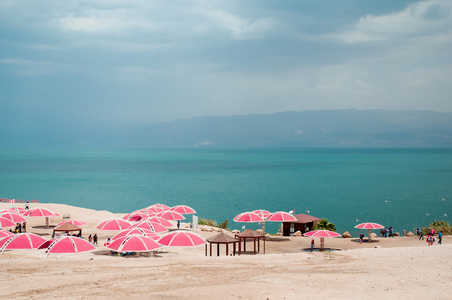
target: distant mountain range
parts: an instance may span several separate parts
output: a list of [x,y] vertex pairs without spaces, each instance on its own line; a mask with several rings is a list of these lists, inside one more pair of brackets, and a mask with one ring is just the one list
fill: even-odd
[[346,110],[321,110],[317,111],[287,112],[261,115],[242,115],[219,117],[199,117],[168,122],[147,124],[84,124],[84,126],[57,127],[43,131],[23,130],[19,132],[0,130],[0,148],[21,147],[48,147],[131,148],[179,148],[212,147],[218,148],[227,147],[452,147],[452,113],[441,113],[428,111]]

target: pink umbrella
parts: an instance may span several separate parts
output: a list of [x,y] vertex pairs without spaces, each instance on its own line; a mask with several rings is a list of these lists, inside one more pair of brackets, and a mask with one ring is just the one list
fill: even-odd
[[66,223],[70,223],[76,226],[83,226],[87,225],[87,223],[82,221],[76,220],[66,220],[68,221],[64,221],[56,225],[57,227],[62,225]]
[[21,233],[17,234],[5,238],[0,241],[0,249],[3,253],[4,250],[9,250],[30,249],[36,249],[47,240],[35,234],[29,233]]
[[11,220],[4,217],[1,217],[0,215],[0,228],[7,227],[12,227],[17,225],[12,221]]
[[284,222],[293,221],[297,221],[297,219],[295,217],[288,213],[286,212],[280,211],[271,214],[267,217],[267,221],[278,222]]
[[196,211],[190,207],[185,205],[179,205],[171,208],[170,210],[176,212],[180,214],[192,214],[196,213]]
[[265,219],[272,213],[266,210],[258,209],[260,210],[256,210],[252,212],[255,213],[259,215],[260,217],[261,215],[261,218]]
[[153,239],[149,237],[141,235],[130,235],[119,238],[115,240],[109,245],[106,247],[118,252],[146,252],[154,250],[160,248],[160,244]]
[[154,204],[148,207],[157,207],[161,209],[163,211],[169,210],[170,208],[170,207],[164,204],[163,204],[157,203],[159,204]]
[[23,215],[29,217],[49,217],[60,216],[60,215],[49,210],[45,208],[35,208],[25,212]]
[[131,226],[130,225],[130,229],[135,228],[141,228],[148,229],[152,231],[157,233],[166,232],[168,231],[167,228],[162,225],[158,223],[146,220],[143,220]]
[[190,247],[202,245],[206,243],[206,240],[202,237],[198,235],[191,232],[185,231],[175,231],[168,234],[163,237],[158,241],[161,245],[177,247]]
[[315,230],[304,233],[305,236],[316,238],[314,237],[319,237],[320,239],[320,249],[321,251],[325,249],[324,244],[324,238],[329,238],[340,237],[341,235],[336,232],[335,232],[328,230]]
[[112,238],[112,240],[115,240],[125,236],[134,235],[141,235],[149,237],[155,240],[157,240],[161,237],[158,234],[151,230],[142,228],[138,228],[134,227],[136,228],[128,229],[124,230],[119,233]]
[[152,206],[148,207],[144,209],[147,214],[157,214],[164,211],[163,209],[158,206]]
[[368,229],[368,238],[370,241],[371,237],[370,236],[372,228],[373,229],[380,229],[384,228],[384,226],[376,223],[362,223],[357,225],[356,224],[355,228],[362,229]]
[[45,253],[47,257],[51,253],[77,253],[95,250],[96,249],[92,244],[87,241],[77,237],[70,236],[66,236],[60,238],[52,239],[41,244],[37,249],[46,249]]
[[104,221],[98,225],[97,226],[96,228],[102,230],[121,230],[129,228],[131,224],[128,222],[124,220],[120,219],[111,219]]
[[0,239],[14,235],[14,234],[8,231],[0,230]]
[[233,218],[234,221],[237,222],[262,222],[263,220],[263,218],[257,214],[253,212],[246,212],[242,213]]
[[156,215],[167,220],[183,220],[186,218],[180,214],[180,213],[172,211],[165,211],[160,213]]
[[0,217],[3,217],[9,219],[13,222],[15,223],[19,223],[26,222],[26,219],[24,218],[19,214],[12,211],[8,211],[10,212],[4,212],[0,214]]
[[19,207],[10,207],[4,210],[13,211],[20,214],[23,214],[28,211],[23,208]]
[[154,216],[149,218],[146,220],[158,223],[167,228],[173,226],[173,224],[168,221],[167,220],[160,217]]
[[143,212],[132,212],[132,213],[125,215],[122,219],[129,221],[140,221],[140,220],[149,218],[149,215]]

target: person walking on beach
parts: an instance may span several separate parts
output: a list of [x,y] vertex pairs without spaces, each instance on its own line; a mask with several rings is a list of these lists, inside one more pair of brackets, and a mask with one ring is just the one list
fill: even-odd
[[93,239],[93,245],[98,245],[98,238],[97,234],[94,234]]
[[311,252],[313,252],[314,244],[314,239],[312,239],[311,242]]
[[438,243],[441,244],[442,244],[442,232],[441,230],[438,234]]
[[91,233],[88,238],[89,243],[92,243],[93,239]]
[[180,226],[180,220],[178,220],[177,223],[177,227],[179,230]]
[[29,210],[29,201],[27,201],[25,205],[25,210]]
[[364,234],[361,233],[360,236],[360,244],[364,243],[363,242]]

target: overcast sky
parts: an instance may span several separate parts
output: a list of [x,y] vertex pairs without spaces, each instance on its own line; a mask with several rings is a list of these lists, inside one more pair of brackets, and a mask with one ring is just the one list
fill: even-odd
[[371,109],[452,111],[452,0],[414,1],[401,0],[377,1],[268,1],[264,0],[232,1],[195,1],[104,0],[52,1],[1,0],[0,8],[0,118],[25,124],[38,123],[62,124],[66,122],[115,121],[157,122],[208,115],[218,116],[326,109]]

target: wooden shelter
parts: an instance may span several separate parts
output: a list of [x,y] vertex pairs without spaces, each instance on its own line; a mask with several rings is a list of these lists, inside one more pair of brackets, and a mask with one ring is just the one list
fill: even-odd
[[[235,257],[236,253],[236,244],[240,241],[236,239],[222,232],[222,233],[219,234],[215,236],[211,237],[207,239],[210,245],[210,256],[212,256],[212,244],[216,244],[217,246],[217,256],[221,255],[220,254],[220,244],[225,244],[226,246],[226,255],[229,255],[229,244],[233,244],[233,254]],[[207,244],[205,244],[205,254],[207,257]]]
[[260,252],[260,239],[263,239],[264,255],[265,253],[265,235],[250,229],[248,229],[244,231],[235,235],[235,237],[239,239],[239,253],[237,254],[241,255],[241,247],[242,241],[243,239],[243,243],[244,253],[246,250],[246,239],[253,239],[254,247],[254,256],[256,253],[256,240],[257,242],[257,252]]
[[66,223],[65,223],[60,226],[54,228],[53,231],[52,237],[54,237],[57,232],[66,232],[66,233],[68,236],[71,232],[78,231],[78,235],[81,236],[82,232],[82,229],[79,227],[68,222]]
[[303,234],[311,230],[320,219],[316,217],[305,214],[299,214],[294,216],[297,220],[298,221],[293,221],[283,222],[283,236],[289,236],[293,235],[294,232],[299,231]]

